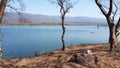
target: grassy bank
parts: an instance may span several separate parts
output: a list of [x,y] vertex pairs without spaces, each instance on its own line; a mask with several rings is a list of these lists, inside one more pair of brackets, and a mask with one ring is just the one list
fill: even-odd
[[[109,45],[107,44],[83,44],[85,45],[80,45],[67,47],[65,51],[58,50],[51,52],[47,54],[42,55],[37,57],[31,58],[23,58],[15,59],[9,60],[11,59],[1,61],[0,63],[0,67],[3,68],[60,68],[58,67],[65,68],[120,68],[120,46],[119,44],[118,48],[116,52],[111,52],[107,51],[109,50]],[[78,53],[80,54],[84,52],[85,51],[87,50],[91,50],[93,54],[97,55],[99,58],[99,62],[98,64],[94,64],[91,62],[90,62],[87,64],[82,65],[78,63],[70,62],[69,61],[73,54]]]

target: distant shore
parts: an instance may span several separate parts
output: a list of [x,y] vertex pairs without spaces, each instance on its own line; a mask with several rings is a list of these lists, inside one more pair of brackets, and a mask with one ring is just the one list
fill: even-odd
[[[8,23],[2,23],[4,24],[0,24],[0,26],[58,26],[62,24],[47,23],[42,23],[36,24],[24,23],[12,23],[14,24]],[[65,24],[65,26],[106,26],[108,25],[102,24]]]
[[[61,66],[61,68],[71,67],[75,66],[74,67],[78,68],[82,67],[83,68],[88,68],[87,64],[86,66],[78,64],[79,63],[68,62],[72,56],[73,54],[78,53],[82,53],[87,50],[90,50],[100,58],[99,65],[92,64],[88,65],[91,66],[95,68],[99,68],[97,67],[100,66],[100,68],[120,68],[120,64],[119,66],[120,61],[120,45],[118,45],[118,49],[119,51],[115,52],[111,52],[107,51],[109,50],[109,44],[81,44],[83,45],[70,46],[65,49],[65,51],[57,50],[54,51],[46,54],[43,54],[43,55],[32,58],[24,58],[12,59],[8,59],[4,60],[1,62],[0,63],[0,67],[16,68],[16,67],[20,68],[24,67],[29,68],[39,68],[44,67],[55,68],[57,65],[57,67]],[[58,59],[60,59],[59,63],[56,64],[58,57],[61,57]]]

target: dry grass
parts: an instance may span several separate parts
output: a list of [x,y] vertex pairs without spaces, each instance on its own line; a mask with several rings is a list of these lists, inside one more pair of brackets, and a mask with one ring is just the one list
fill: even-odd
[[[0,66],[0,68],[120,68],[120,54],[119,50],[120,46],[118,46],[118,51],[116,52],[110,52],[108,51],[109,47],[109,45],[107,44],[93,44],[95,45],[89,44],[91,45],[83,45],[71,46],[67,48],[66,49],[65,51],[57,50],[47,54],[43,55],[33,58],[23,58],[19,59],[5,60],[1,61]],[[74,53],[82,53],[86,50],[90,49],[88,50],[90,50],[99,57],[99,62],[98,64],[94,64],[91,62],[89,62],[83,65],[81,65],[77,63],[72,62],[68,62]]]

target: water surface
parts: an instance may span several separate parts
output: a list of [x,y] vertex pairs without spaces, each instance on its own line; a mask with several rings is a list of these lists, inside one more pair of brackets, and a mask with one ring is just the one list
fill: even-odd
[[[62,31],[61,30],[61,26],[0,26],[1,31],[4,36],[2,36],[2,47],[4,52],[3,57],[4,58],[17,58],[27,56],[34,56],[34,54],[37,50],[37,52],[42,53],[49,52],[53,50],[60,49],[62,46],[61,39],[61,35]],[[108,33],[108,27],[101,27],[97,28],[97,26],[66,26],[66,30],[65,39],[66,45],[69,46],[79,44],[91,44],[102,43],[106,43],[108,42],[108,38],[109,34]]]

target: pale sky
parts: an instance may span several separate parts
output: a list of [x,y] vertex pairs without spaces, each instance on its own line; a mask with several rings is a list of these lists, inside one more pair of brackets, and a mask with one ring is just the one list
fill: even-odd
[[[25,14],[26,13],[37,14],[48,15],[52,15],[56,16],[60,15],[59,8],[60,7],[55,4],[50,3],[48,0],[23,0],[26,6]],[[73,17],[80,16],[90,17],[103,18],[104,17],[99,9],[95,3],[94,0],[79,0],[79,2],[75,5],[74,6],[74,7],[70,9],[70,12],[66,15],[69,16]]]

